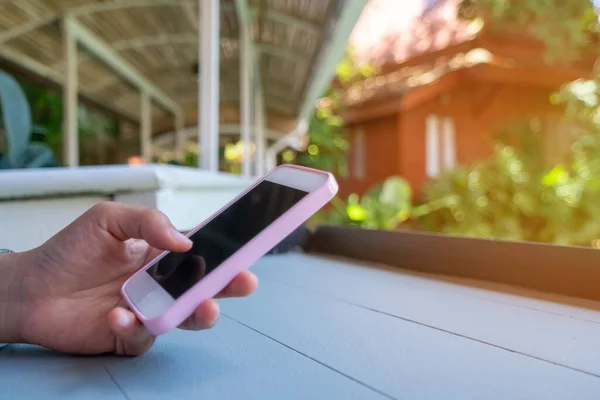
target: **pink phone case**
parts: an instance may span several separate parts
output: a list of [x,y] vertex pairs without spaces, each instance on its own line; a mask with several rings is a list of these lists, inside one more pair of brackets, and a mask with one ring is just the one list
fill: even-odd
[[[132,310],[153,335],[161,335],[178,326],[189,316],[193,313],[199,304],[208,299],[212,298],[217,294],[236,276],[244,270],[249,268],[264,255],[326,204],[334,197],[338,189],[337,183],[332,174],[326,172],[304,167],[292,165],[281,165],[276,168],[293,168],[328,176],[326,180],[322,186],[310,193],[214,270],[208,274],[199,282],[175,301],[173,305],[162,314],[157,317],[148,319],[143,316],[125,292],[125,287],[134,276],[143,272],[169,252],[163,252],[126,281],[123,285],[121,291],[123,297],[127,302]],[[189,237],[208,222],[235,202],[269,175],[271,171],[259,179],[228,203],[187,234]]]

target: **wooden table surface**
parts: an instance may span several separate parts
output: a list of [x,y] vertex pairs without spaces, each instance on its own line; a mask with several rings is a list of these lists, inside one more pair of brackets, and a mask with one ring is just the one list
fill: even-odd
[[0,351],[0,399],[287,399],[472,399],[507,400],[600,399],[600,304],[459,279],[439,277],[310,255],[286,254],[265,257],[253,269],[260,278],[259,290],[248,299],[221,300],[222,317],[215,328],[204,332],[172,332],[160,338],[151,352],[139,358],[97,357],[71,357],[28,346],[10,346]]

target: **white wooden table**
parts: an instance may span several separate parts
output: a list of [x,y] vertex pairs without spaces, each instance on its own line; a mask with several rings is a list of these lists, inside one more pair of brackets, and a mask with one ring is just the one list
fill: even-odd
[[214,329],[200,332],[173,331],[159,338],[154,348],[142,357],[72,357],[25,345],[10,346],[0,352],[0,399],[97,400],[203,399],[370,400],[596,400],[600,398],[600,366],[597,360],[600,353],[600,303],[549,295],[540,298],[540,293],[483,282],[439,276],[343,259],[289,253],[284,255],[265,257],[252,268],[261,281],[257,292],[247,299],[220,299],[221,317]]
[[95,204],[107,200],[113,200],[125,203],[142,205],[158,209],[165,213],[179,230],[185,231],[192,228],[248,186],[252,182],[237,175],[221,173],[217,174],[197,169],[166,165],[153,165],[135,166],[118,165],[110,166],[0,171],[0,248],[9,248],[19,252],[38,246]]

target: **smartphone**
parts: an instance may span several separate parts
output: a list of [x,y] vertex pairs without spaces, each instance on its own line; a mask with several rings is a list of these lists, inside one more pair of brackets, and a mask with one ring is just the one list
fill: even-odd
[[337,181],[330,173],[308,168],[290,165],[281,165],[260,178],[230,202],[187,234],[193,243],[191,250],[182,253],[164,252],[133,275],[122,286],[121,293],[132,310],[154,335],[161,335],[178,326],[204,301],[215,296],[238,274],[251,266],[332,199],[338,191]]

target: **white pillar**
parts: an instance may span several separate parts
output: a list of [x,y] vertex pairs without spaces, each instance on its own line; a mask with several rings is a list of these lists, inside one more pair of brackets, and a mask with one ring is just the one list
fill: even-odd
[[216,172],[218,171],[219,141],[219,63],[220,49],[219,26],[220,21],[219,0],[198,0],[200,28],[199,33],[199,61],[200,75],[198,93],[199,101],[198,120],[199,131],[198,136],[199,152],[199,167]]
[[145,163],[152,163],[152,153],[151,134],[152,128],[151,105],[150,98],[147,92],[141,92],[141,103],[140,116],[141,122],[140,126],[141,130],[141,156]]
[[[257,88],[255,91],[254,112],[256,151],[255,157],[256,169],[256,175],[261,176],[266,173],[265,166],[265,158],[266,156],[265,151],[266,145],[265,122],[265,117],[264,100],[262,94],[261,88]],[[260,73],[258,70],[256,73]]]
[[175,132],[175,148],[176,158],[178,162],[183,162],[185,158],[185,151],[184,147],[185,141],[184,122],[183,117],[180,113],[175,116],[174,126]]
[[243,158],[241,170],[243,177],[251,177],[251,171],[250,149],[251,139],[251,96],[252,72],[251,45],[247,27],[240,25],[240,55],[239,59],[240,71],[240,126],[241,140],[243,147]]
[[298,124],[292,131],[285,135],[281,138],[275,143],[267,149],[266,154],[266,162],[267,172],[273,168],[275,168],[277,163],[277,155],[288,146],[295,147],[297,146],[299,136],[305,134],[308,128],[308,122],[305,120],[301,120]]
[[72,17],[68,15],[63,18],[63,38],[65,65],[66,66],[63,87],[63,161],[66,166],[75,167],[79,165],[78,117],[78,80],[77,57],[77,43],[72,31],[70,22]]

